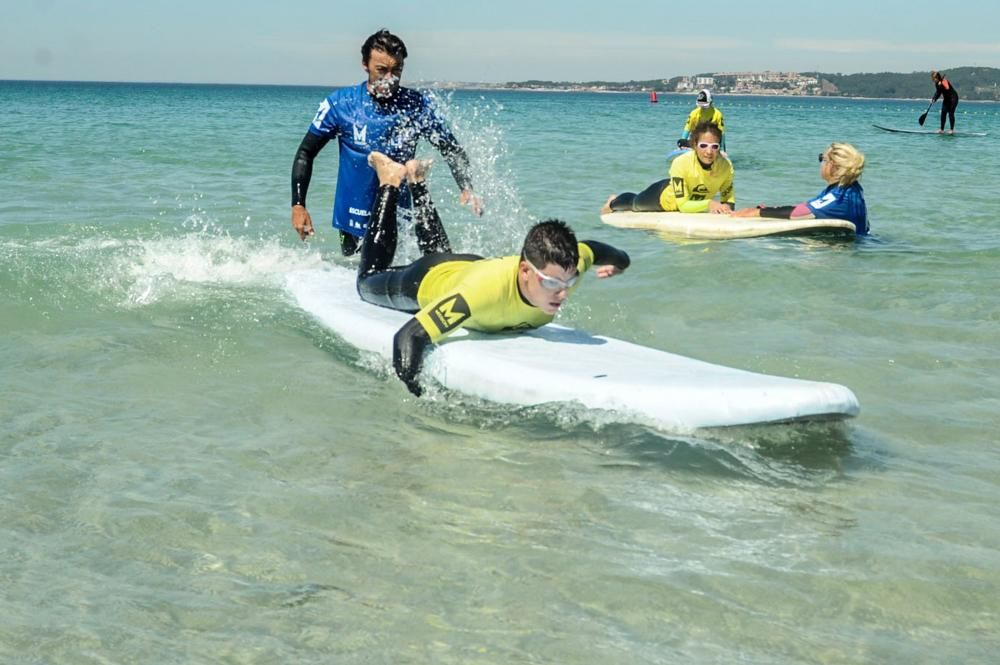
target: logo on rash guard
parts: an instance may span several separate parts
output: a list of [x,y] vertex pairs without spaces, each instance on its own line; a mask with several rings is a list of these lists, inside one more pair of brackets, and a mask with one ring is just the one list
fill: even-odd
[[446,333],[458,327],[460,324],[471,316],[470,308],[464,298],[459,293],[437,304],[430,312],[430,317],[441,333]]
[[359,126],[355,124],[353,127],[353,132],[354,142],[360,145],[367,145],[367,125]]
[[709,191],[707,187],[703,184],[699,183],[693,190],[689,198],[692,201],[700,201],[704,200],[708,198]]
[[328,100],[324,99],[321,103],[313,120],[312,125],[318,130],[322,129],[322,124],[331,107]]
[[834,202],[835,196],[832,192],[828,192],[823,196],[814,200],[809,202],[812,207],[817,209],[821,209]]
[[673,193],[676,198],[685,198],[685,183],[684,178],[680,177],[673,177],[672,180]]

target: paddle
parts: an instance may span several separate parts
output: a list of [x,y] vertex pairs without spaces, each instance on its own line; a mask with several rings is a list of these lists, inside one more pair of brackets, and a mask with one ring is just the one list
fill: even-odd
[[930,110],[934,103],[933,99],[928,106],[927,110],[922,114],[918,117],[918,123],[921,127],[924,125],[926,118]]

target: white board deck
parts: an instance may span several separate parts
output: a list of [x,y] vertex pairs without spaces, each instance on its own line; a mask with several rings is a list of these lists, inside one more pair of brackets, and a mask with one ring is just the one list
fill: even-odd
[[[552,324],[518,334],[491,335],[459,330],[430,351],[425,359],[422,380],[429,377],[449,389],[490,401],[519,405],[536,405],[557,402],[575,402],[590,408],[611,411],[627,422],[638,422],[677,431],[689,431],[700,428],[817,419],[839,419],[857,415],[860,403],[850,389],[840,385],[759,374],[712,364],[611,338]],[[287,287],[300,306],[325,326],[356,348],[392,359],[392,337],[411,315],[365,303],[357,296],[354,273],[340,266],[324,270],[295,271],[287,276]]]
[[957,131],[952,134],[942,133],[932,129],[911,129],[893,128],[882,126],[874,123],[872,126],[883,131],[895,133],[917,134],[930,135],[953,136],[963,136],[980,137],[987,136],[987,132],[977,132]]
[[632,212],[624,211],[600,215],[603,222],[615,227],[654,230],[673,236],[696,239],[733,239],[772,236],[826,236],[855,237],[856,229],[851,221],[832,219],[812,219],[798,220],[747,218],[736,218],[723,214],[668,212]]

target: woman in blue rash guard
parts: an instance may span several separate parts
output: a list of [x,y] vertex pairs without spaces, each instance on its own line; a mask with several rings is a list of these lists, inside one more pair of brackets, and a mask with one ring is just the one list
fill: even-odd
[[790,219],[840,219],[852,222],[855,226],[857,235],[866,235],[869,231],[867,211],[862,185],[858,182],[865,165],[865,156],[852,145],[845,143],[832,143],[819,157],[821,177],[827,182],[827,187],[811,200],[799,204],[773,207],[764,205],[752,208],[745,208],[732,213],[732,217],[752,217]]

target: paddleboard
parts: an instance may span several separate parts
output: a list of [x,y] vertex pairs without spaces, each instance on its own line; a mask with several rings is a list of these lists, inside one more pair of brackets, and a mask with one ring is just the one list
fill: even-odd
[[817,236],[856,237],[856,228],[852,222],[835,219],[802,219],[798,220],[755,218],[736,218],[722,214],[667,212],[623,212],[604,213],[601,218],[604,223],[621,228],[631,228],[655,230],[671,236],[698,239],[732,239],[771,236]]
[[[772,376],[721,366],[612,338],[551,324],[539,328],[513,334],[483,334],[460,329],[431,349],[425,359],[421,380],[432,379],[448,389],[490,401],[518,405],[572,402],[611,413],[624,422],[638,422],[677,431],[688,431],[700,428],[820,419],[842,419],[859,413],[859,403],[851,390],[838,384]],[[300,306],[347,343],[391,361],[393,335],[412,315],[364,303],[357,294],[354,271],[335,266],[328,269],[294,271],[287,276],[287,288]]]
[[975,132],[957,131],[953,134],[940,133],[936,130],[922,129],[917,130],[913,129],[890,128],[876,124],[871,125],[876,128],[888,132],[899,133],[931,135],[954,136],[970,136],[981,137],[989,135],[985,132]]

